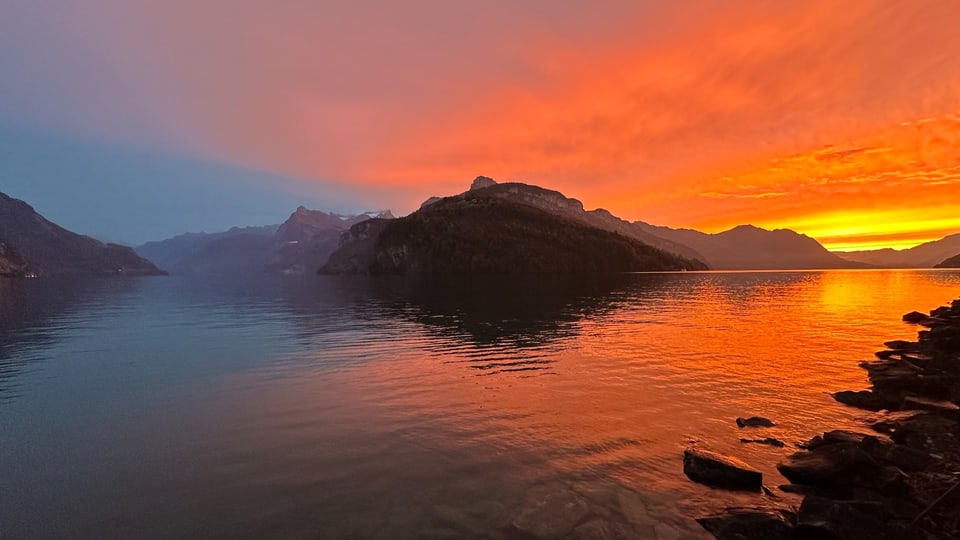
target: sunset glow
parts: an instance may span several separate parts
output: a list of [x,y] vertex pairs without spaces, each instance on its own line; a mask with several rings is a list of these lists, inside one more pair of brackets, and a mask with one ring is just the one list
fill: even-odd
[[103,0],[50,13],[24,1],[21,18],[0,23],[0,50],[15,51],[6,61],[17,73],[0,103],[0,122],[85,139],[140,147],[299,179],[297,192],[337,193],[370,206],[407,214],[429,196],[457,193],[477,174],[551,187],[628,219],[715,232],[748,223],[768,228],[791,228],[814,237],[833,250],[909,246],[960,231],[960,36],[955,29],[960,13],[957,3],[932,0],[910,2],[805,0],[790,2],[564,2],[487,2],[481,7],[426,0],[409,3],[301,3],[270,7],[257,1],[159,2],[136,3]]

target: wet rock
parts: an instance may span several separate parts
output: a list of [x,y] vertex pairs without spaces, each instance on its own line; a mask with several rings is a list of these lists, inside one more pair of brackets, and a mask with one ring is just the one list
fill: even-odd
[[626,519],[634,528],[642,529],[651,527],[657,523],[649,514],[646,502],[638,493],[629,490],[621,489],[617,492],[618,503],[623,515]]
[[910,323],[918,323],[924,320],[929,316],[927,314],[917,311],[911,311],[911,312],[904,314],[902,318],[902,321]]
[[751,439],[741,438],[739,442],[746,443],[752,443],[768,445],[778,447],[784,447],[785,443],[778,439],[771,437],[760,439]]
[[546,540],[562,538],[570,534],[574,527],[583,522],[590,512],[588,505],[573,491],[555,487],[544,486],[530,490],[525,497],[518,515],[511,521],[511,527],[515,530],[538,539]]
[[917,342],[913,342],[904,340],[893,340],[891,341],[884,342],[884,346],[896,351],[902,351],[919,352],[919,345]]
[[866,437],[873,437],[869,434],[847,430],[832,430],[822,434],[822,439],[825,444],[843,443],[845,442],[850,443],[861,444]]
[[868,488],[885,493],[893,492],[902,488],[905,477],[903,473],[894,467],[880,465],[855,442],[837,442],[832,444],[825,444],[808,451],[795,453],[777,465],[777,469],[789,480],[794,483],[824,488],[836,491],[839,496],[847,495],[855,486]]
[[790,540],[795,518],[792,512],[782,509],[758,507],[759,508],[729,507],[719,514],[707,517],[697,518],[697,522],[719,540]]
[[744,419],[746,418],[739,417],[735,420],[739,428],[747,427],[774,427],[775,423],[765,417],[754,416]]
[[573,532],[572,538],[578,540],[629,540],[636,537],[634,532],[627,525],[600,519],[593,519],[576,527]]
[[960,445],[960,425],[955,421],[933,414],[919,414],[898,424],[891,436],[895,442],[920,451],[939,455],[955,453]]
[[841,403],[859,408],[874,411],[896,409],[896,402],[892,403],[888,398],[867,390],[860,391],[843,391],[832,394],[835,400]]
[[918,396],[905,396],[900,409],[905,410],[924,410],[937,412],[952,413],[960,412],[960,408],[955,403],[944,400],[940,400]]
[[720,488],[739,490],[760,491],[762,484],[762,473],[737,459],[712,452],[695,448],[690,448],[684,451],[683,469],[685,474],[693,481]]

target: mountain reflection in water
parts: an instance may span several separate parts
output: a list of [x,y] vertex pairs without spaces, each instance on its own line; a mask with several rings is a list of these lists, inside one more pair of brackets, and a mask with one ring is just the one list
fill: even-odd
[[[622,526],[641,538],[707,538],[690,516],[732,504],[749,504],[760,495],[716,491],[690,482],[681,474],[681,450],[693,440],[741,458],[762,470],[770,487],[783,483],[773,465],[797,442],[825,429],[856,425],[860,413],[833,402],[828,391],[866,387],[866,378],[856,365],[889,339],[912,338],[916,330],[898,322],[902,312],[929,308],[959,296],[960,271],[829,271],[791,272],[643,274],[587,279],[565,277],[380,279],[345,277],[202,279],[164,278],[74,281],[32,280],[0,282],[0,537],[70,537],[511,538],[511,530],[553,493],[580,502],[588,509],[578,527]],[[754,413],[775,419],[777,427],[748,433],[783,439],[786,449],[741,444],[734,418]]]

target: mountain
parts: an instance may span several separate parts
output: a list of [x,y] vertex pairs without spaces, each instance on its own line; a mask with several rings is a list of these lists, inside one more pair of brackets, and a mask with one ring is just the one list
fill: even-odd
[[300,206],[278,230],[275,236],[273,245],[274,251],[272,259],[267,267],[268,271],[299,274],[306,272],[314,272],[326,263],[329,257],[339,246],[342,234],[355,224],[376,218],[388,220],[394,218],[389,210],[378,212],[369,212],[357,215],[341,215],[306,209]]
[[151,260],[162,268],[175,274],[202,273],[232,270],[248,266],[254,261],[261,261],[261,267],[267,264],[271,255],[270,247],[279,225],[270,225],[257,227],[235,227],[223,232],[215,233],[185,233],[166,240],[148,242],[135,248],[138,254]]
[[725,232],[711,234],[689,229],[673,229],[637,221],[633,224],[648,233],[689,247],[702,255],[704,260],[712,269],[811,269],[834,268],[857,268],[865,265],[846,260],[830,252],[814,239],[787,229],[768,230],[749,225],[741,225]]
[[591,225],[582,216],[582,204],[559,193],[523,184],[497,184],[485,177],[478,177],[469,191],[462,194],[428,202],[411,215],[390,221],[374,219],[352,226],[341,247],[331,255],[329,261],[321,270],[325,273],[432,274],[608,273],[615,272],[707,269],[703,263],[682,258],[646,244],[630,236]]
[[960,268],[960,254],[958,254],[945,260],[935,266],[935,268]]
[[351,225],[375,217],[388,219],[393,217],[388,210],[355,215],[342,215],[307,209],[301,206],[282,224],[257,227],[235,227],[227,231],[216,233],[187,233],[165,240],[146,243],[136,248],[138,253],[154,260],[164,268],[175,274],[258,273],[264,272],[295,273],[311,272],[323,265],[338,245],[340,237]]
[[[687,259],[706,260],[700,253],[686,245],[651,234],[629,222],[615,216],[605,209],[585,210],[581,201],[566,196],[559,192],[532,185],[520,183],[498,183],[489,177],[479,176],[473,182],[467,193],[482,190],[485,196],[498,198],[535,207],[557,216],[572,220],[588,226],[620,234]],[[431,197],[420,206],[424,208],[442,199],[438,197]]]
[[20,268],[20,273],[27,271],[38,276],[64,274],[112,275],[161,275],[165,273],[149,261],[138,256],[131,248],[110,243],[106,244],[92,238],[71,232],[49,221],[39,214],[27,203],[0,193],[0,241],[4,245],[0,258],[2,264]]
[[886,249],[848,252],[839,252],[836,254],[845,259],[885,268],[928,268],[933,267],[948,258],[960,253],[960,232],[938,240],[929,242],[907,249],[902,250]]

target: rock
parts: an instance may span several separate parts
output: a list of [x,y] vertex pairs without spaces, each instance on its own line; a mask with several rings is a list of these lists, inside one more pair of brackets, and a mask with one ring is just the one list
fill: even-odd
[[573,491],[555,487],[545,486],[531,490],[526,496],[520,511],[511,523],[513,529],[542,540],[558,539],[566,536],[589,515],[590,510],[586,503]]
[[636,492],[624,489],[617,490],[618,503],[623,515],[629,523],[635,526],[640,527],[653,526],[656,522],[650,516],[647,509],[646,501]]
[[902,316],[902,321],[910,323],[917,323],[927,318],[927,314],[920,312],[916,311],[912,311]]
[[883,360],[891,359],[893,356],[903,354],[899,352],[891,350],[882,350],[874,353],[877,358]]
[[697,522],[719,540],[790,540],[796,515],[785,509],[759,507],[755,508],[737,507],[731,507],[725,509],[722,513],[711,516],[697,518]]
[[768,419],[762,417],[754,416],[746,419],[739,417],[735,420],[739,428],[747,427],[774,427],[775,423]]
[[942,455],[956,451],[960,443],[960,425],[955,421],[933,414],[927,413],[917,415],[898,424],[891,435],[894,442],[928,453]]
[[868,390],[860,391],[843,391],[832,394],[835,400],[841,403],[863,409],[874,411],[896,409],[896,403],[892,403],[889,399]]
[[910,351],[915,352],[919,351],[919,344],[916,342],[907,341],[903,340],[893,340],[891,341],[884,342],[884,346],[888,347],[890,349],[898,351]]
[[778,447],[784,447],[785,443],[778,439],[770,437],[760,439],[751,439],[741,438],[739,442],[746,443],[752,443],[768,445]]
[[797,525],[792,538],[796,540],[823,540],[830,539],[845,540],[868,539],[876,540],[889,537],[890,517],[884,511],[881,503],[861,501],[839,501],[813,495],[809,495],[804,498],[797,516]]
[[477,176],[473,181],[469,189],[472,191],[489,187],[493,186],[497,184],[497,182],[491,178],[483,176]]
[[573,532],[572,537],[577,540],[629,540],[636,537],[635,533],[625,524],[612,522],[600,519],[593,519],[576,527]]
[[870,434],[845,430],[833,430],[823,434],[822,439],[825,444],[844,443],[842,442],[861,444],[866,437],[872,437],[872,435]]
[[960,408],[955,403],[944,400],[939,400],[917,396],[905,396],[901,405],[901,409],[906,410],[925,410],[934,412],[955,413],[960,412]]
[[762,473],[739,460],[712,452],[695,448],[690,448],[684,451],[683,469],[685,474],[693,481],[720,488],[739,490],[760,491],[762,484]]
[[824,444],[809,451],[794,453],[776,466],[778,470],[793,483],[825,488],[837,491],[840,496],[850,493],[854,487],[864,487],[885,493],[890,493],[902,488],[905,475],[895,467],[881,466],[855,442],[837,442],[830,444]]

